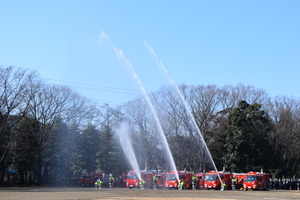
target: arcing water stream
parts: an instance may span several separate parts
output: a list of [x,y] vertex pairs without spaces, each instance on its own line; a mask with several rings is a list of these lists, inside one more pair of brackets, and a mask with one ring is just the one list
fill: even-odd
[[189,106],[188,105],[182,93],[179,88],[175,82],[169,75],[167,70],[163,64],[158,58],[154,51],[150,45],[144,41],[145,42],[143,42],[149,52],[153,57],[155,61],[159,67],[163,72],[171,85],[173,86],[180,98],[183,105],[184,105],[185,109],[186,110],[189,117],[197,131],[198,135],[199,133],[200,138],[204,145],[205,149],[208,154],[209,158],[211,161],[215,170],[216,171],[221,182],[222,182],[221,178],[219,174],[216,166],[211,155],[206,143],[196,122],[194,116],[193,116]]
[[152,113],[157,126],[158,132],[159,133],[164,145],[164,149],[165,149],[172,169],[171,170],[175,171],[177,180],[179,181],[179,177],[177,171],[173,157],[171,152],[165,135],[159,120],[157,114],[151,101],[139,77],[134,70],[132,64],[127,60],[122,51],[114,47],[115,52],[119,60],[123,63],[124,63],[139,86],[144,98]]
[[137,160],[134,152],[128,131],[128,125],[126,122],[122,122],[120,125],[118,130],[117,131],[118,136],[119,134],[120,143],[122,147],[127,159],[130,163],[132,168],[135,172],[140,181],[141,179],[141,175]]

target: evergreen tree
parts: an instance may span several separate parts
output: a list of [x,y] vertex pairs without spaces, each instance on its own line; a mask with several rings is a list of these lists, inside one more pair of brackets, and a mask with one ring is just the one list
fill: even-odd
[[100,167],[104,173],[109,174],[109,173],[113,173],[112,170],[113,169],[115,164],[114,160],[118,159],[116,157],[118,154],[115,147],[117,144],[116,145],[115,134],[115,128],[118,124],[119,120],[121,117],[121,113],[116,109],[111,108],[108,104],[106,104],[102,106],[102,111],[100,112],[101,120],[100,124],[101,126],[100,134],[101,142],[100,152],[99,153]]
[[38,143],[36,135],[37,134],[36,123],[31,120],[30,121],[27,117],[23,119],[22,119],[18,125],[16,131],[18,133],[18,137],[16,138],[15,151],[15,163],[17,170],[19,173],[19,179],[20,183],[29,184],[36,178],[37,174],[37,159],[38,147]]
[[226,145],[228,152],[225,156],[226,167],[236,172],[241,171],[250,171],[255,170],[266,169],[269,163],[268,160],[269,154],[271,149],[267,139],[267,134],[270,130],[270,125],[269,120],[267,116],[263,110],[261,110],[261,104],[249,104],[245,101],[240,101],[237,107],[234,108],[228,117],[229,123],[229,127],[227,133],[226,141]]
[[97,154],[101,145],[101,142],[99,136],[99,132],[94,125],[90,124],[88,124],[86,128],[83,131],[80,138],[79,147],[79,153],[80,161],[79,166],[80,164],[81,169],[87,173],[92,173],[96,171],[97,169]]
[[53,140],[53,144],[51,145],[53,150],[52,155],[53,155],[51,165],[52,169],[51,172],[52,178],[52,182],[55,184],[61,184],[65,185],[68,184],[73,176],[72,169],[71,167],[75,164],[72,163],[72,154],[74,146],[74,140],[73,136],[69,130],[68,126],[64,123],[63,123],[62,119],[58,119],[54,125],[53,136],[54,136]]
[[114,138],[112,141],[112,146],[110,155],[110,159],[111,163],[110,170],[108,173],[112,173],[114,176],[124,174],[122,173],[127,173],[130,169],[130,165],[129,165],[125,155],[124,154],[123,150],[119,143],[118,139],[120,138]]
[[81,143],[80,142],[81,136],[80,132],[81,133],[76,120],[72,120],[72,121],[68,127],[70,136],[69,137],[70,150],[71,152],[70,163],[72,163],[72,167],[71,165],[70,167],[72,171],[72,175],[73,181],[77,179],[81,174],[81,168],[80,161],[81,163],[80,156],[81,155],[80,152],[81,152],[80,147]]
[[227,149],[225,145],[226,143],[226,138],[227,134],[226,131],[228,128],[227,111],[223,111],[217,114],[219,115],[215,118],[215,120],[213,126],[213,137],[215,138],[209,147],[210,152],[213,159],[217,168],[218,169],[222,169],[225,165],[224,159],[224,155],[227,154]]

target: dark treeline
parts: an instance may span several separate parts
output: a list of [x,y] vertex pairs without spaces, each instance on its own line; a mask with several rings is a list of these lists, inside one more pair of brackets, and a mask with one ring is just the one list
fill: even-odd
[[[130,163],[126,160],[118,139],[117,132],[119,124],[123,121],[128,121],[131,138],[140,168],[167,170],[166,159],[161,143],[162,139],[158,137],[155,121],[145,101],[141,98],[137,98],[123,105],[113,108],[106,104],[100,106],[65,86],[51,84],[43,82],[36,72],[14,67],[0,67],[0,184],[56,184],[67,185],[72,183],[80,174],[97,172],[110,173],[116,176],[126,173],[130,168]],[[284,97],[270,98],[265,91],[242,85],[218,87],[214,85],[202,86],[193,86],[181,85],[180,89],[200,131],[200,135],[175,90],[169,87],[163,87],[158,91],[150,95],[172,152],[177,168],[197,172],[210,170],[214,169],[207,150],[207,146],[218,169],[224,168],[229,171],[237,172],[258,171],[263,170],[270,173],[275,177],[299,177],[300,163],[300,103],[299,99]]]

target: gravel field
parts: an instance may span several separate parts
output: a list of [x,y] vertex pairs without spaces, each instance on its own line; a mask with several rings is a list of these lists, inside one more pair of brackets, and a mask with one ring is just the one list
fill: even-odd
[[277,200],[300,199],[300,191],[285,191],[281,190],[265,191],[226,191],[204,190],[198,190],[194,191],[190,190],[167,190],[163,189],[157,190],[143,190],[119,188],[96,190],[92,188],[70,187],[4,187],[0,189],[0,200],[95,200],[99,199],[114,200],[127,200],[136,199],[149,200],[153,199],[158,200],[164,199],[171,200],[187,200],[191,199],[196,200],[196,199],[203,200],[214,200],[218,199],[227,200],[246,199],[252,200],[256,199]]

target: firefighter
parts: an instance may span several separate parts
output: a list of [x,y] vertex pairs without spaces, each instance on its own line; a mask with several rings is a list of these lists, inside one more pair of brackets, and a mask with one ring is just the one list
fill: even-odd
[[192,189],[195,190],[196,190],[197,184],[197,178],[195,174],[193,174],[192,179]]
[[226,190],[226,184],[225,180],[222,180],[221,183],[221,189],[222,191]]
[[232,190],[236,191],[234,190],[236,190],[237,181],[238,180],[234,177],[231,178],[231,182]]
[[112,188],[114,183],[114,176],[113,178],[112,174],[110,174],[109,181],[109,187]]
[[94,184],[96,190],[98,188],[98,184],[99,184],[97,179],[95,183]]
[[178,190],[182,190],[183,188],[184,183],[183,180],[179,180],[178,189]]
[[120,187],[123,187],[123,177],[121,176],[119,177],[120,183]]
[[154,174],[154,176],[152,178],[152,182],[153,190],[157,190],[158,180],[158,178],[156,174]]
[[139,184],[141,190],[145,189],[144,188],[145,182],[142,178]]
[[101,189],[102,187],[102,183],[101,179],[97,179],[97,181],[95,183],[95,189]]

